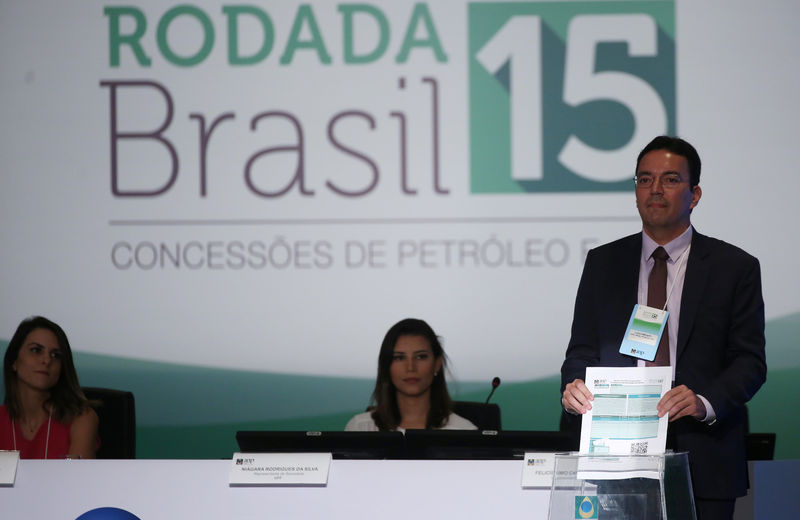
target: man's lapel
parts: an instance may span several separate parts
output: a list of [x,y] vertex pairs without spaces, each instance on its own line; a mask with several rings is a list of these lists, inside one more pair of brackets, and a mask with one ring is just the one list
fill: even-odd
[[642,251],[642,232],[631,236],[631,240],[627,241],[626,245],[627,249],[621,259],[620,263],[617,267],[619,275],[621,279],[620,287],[628,288],[625,295],[625,300],[628,305],[626,320],[629,317],[634,305],[638,304],[638,290],[640,263]]
[[702,296],[706,289],[709,271],[708,257],[710,253],[709,240],[694,229],[692,238],[691,247],[687,263],[681,301],[680,319],[676,350],[676,357],[678,361],[686,346],[700,308]]

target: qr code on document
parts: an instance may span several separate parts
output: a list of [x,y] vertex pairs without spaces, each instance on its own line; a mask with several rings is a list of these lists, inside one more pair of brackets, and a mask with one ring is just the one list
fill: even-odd
[[647,454],[648,450],[648,442],[642,442],[632,443],[630,453],[639,455],[642,454]]

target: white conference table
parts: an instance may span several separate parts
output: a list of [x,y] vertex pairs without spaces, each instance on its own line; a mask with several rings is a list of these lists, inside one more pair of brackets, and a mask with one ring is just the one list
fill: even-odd
[[416,460],[332,460],[326,487],[229,487],[231,460],[20,460],[14,487],[0,487],[0,520],[32,519],[74,519],[86,512],[101,507],[116,507],[132,513],[142,520],[209,519],[250,520],[268,518],[314,518],[337,519],[380,518],[462,519],[515,518],[547,518],[550,490],[521,489],[522,461]]

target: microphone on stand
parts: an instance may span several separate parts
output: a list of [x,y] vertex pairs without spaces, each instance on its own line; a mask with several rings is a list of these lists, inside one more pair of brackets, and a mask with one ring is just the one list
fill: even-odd
[[488,404],[490,399],[495,391],[500,385],[502,380],[498,377],[494,377],[491,384],[492,388],[486,399],[485,404]]

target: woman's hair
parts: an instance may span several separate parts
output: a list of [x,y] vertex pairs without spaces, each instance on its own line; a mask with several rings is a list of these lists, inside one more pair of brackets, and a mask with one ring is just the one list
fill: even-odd
[[12,419],[18,419],[21,414],[18,389],[18,377],[12,366],[16,361],[25,340],[30,333],[37,329],[45,329],[51,331],[56,337],[61,353],[61,368],[59,377],[56,383],[50,390],[50,396],[45,404],[52,406],[53,416],[59,421],[64,422],[70,418],[84,411],[90,404],[81,389],[73,362],[72,354],[68,339],[63,329],[57,324],[41,316],[34,316],[26,319],[21,322],[9,343],[5,354],[3,372],[4,376],[5,396],[4,403]]
[[374,407],[371,415],[379,430],[395,430],[402,421],[397,403],[396,388],[392,382],[390,368],[393,362],[394,348],[399,338],[406,335],[419,336],[423,337],[429,342],[435,359],[442,358],[442,367],[434,377],[430,390],[430,408],[426,423],[426,428],[437,428],[442,426],[446,421],[452,410],[452,402],[448,392],[445,377],[447,359],[439,339],[429,325],[423,320],[408,318],[397,323],[390,328],[384,337],[379,354],[376,384],[371,400]]

